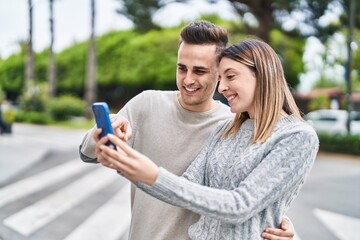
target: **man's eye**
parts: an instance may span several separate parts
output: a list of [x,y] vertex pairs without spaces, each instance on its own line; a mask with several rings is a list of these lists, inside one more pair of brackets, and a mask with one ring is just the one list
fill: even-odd
[[206,73],[207,72],[203,71],[198,71],[200,70],[194,72],[197,73],[195,74],[202,75]]
[[186,68],[182,67],[178,67],[178,70],[182,72],[185,72],[186,70]]

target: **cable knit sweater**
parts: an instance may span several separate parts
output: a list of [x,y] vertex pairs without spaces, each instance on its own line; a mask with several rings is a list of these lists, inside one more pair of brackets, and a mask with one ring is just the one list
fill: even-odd
[[252,144],[254,122],[250,119],[244,122],[236,136],[220,139],[221,134],[231,122],[230,120],[220,123],[199,155],[180,178],[161,167],[157,181],[150,187],[144,184],[137,184],[143,190],[160,199],[173,205],[188,209],[201,215],[199,221],[192,225],[188,231],[191,239],[234,239],[251,240],[262,239],[261,234],[266,227],[272,227],[279,228],[281,220],[303,184],[313,165],[318,150],[319,142],[316,134],[310,125],[292,115],[279,120],[270,137],[263,143]]

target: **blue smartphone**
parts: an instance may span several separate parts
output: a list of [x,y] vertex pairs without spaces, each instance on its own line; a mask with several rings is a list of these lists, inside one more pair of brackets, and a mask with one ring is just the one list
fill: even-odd
[[[106,102],[96,102],[94,104],[93,102],[92,109],[94,114],[97,127],[102,129],[102,131],[100,135],[100,137],[103,137],[107,135],[108,133],[113,134],[115,134],[114,133],[109,116],[109,108]],[[109,142],[106,143],[106,145],[112,145],[116,150],[116,148],[115,144],[114,144],[109,141]]]

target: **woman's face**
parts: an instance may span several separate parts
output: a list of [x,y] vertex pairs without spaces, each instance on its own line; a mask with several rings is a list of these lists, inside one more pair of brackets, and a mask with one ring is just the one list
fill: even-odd
[[220,62],[219,69],[220,77],[220,81],[218,89],[219,93],[223,94],[226,99],[227,99],[233,113],[237,113],[248,112],[250,118],[254,118],[254,100],[256,85],[257,80],[256,79],[255,74],[250,68],[243,64],[226,57],[224,57]]

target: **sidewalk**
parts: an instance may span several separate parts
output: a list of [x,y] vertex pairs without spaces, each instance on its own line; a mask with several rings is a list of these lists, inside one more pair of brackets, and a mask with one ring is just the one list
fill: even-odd
[[82,139],[86,132],[85,130],[76,130],[57,127],[36,125],[16,123],[14,125],[12,134],[8,134],[0,135],[0,185],[9,178],[13,176],[37,162],[41,160],[50,150],[66,150],[77,149]]

